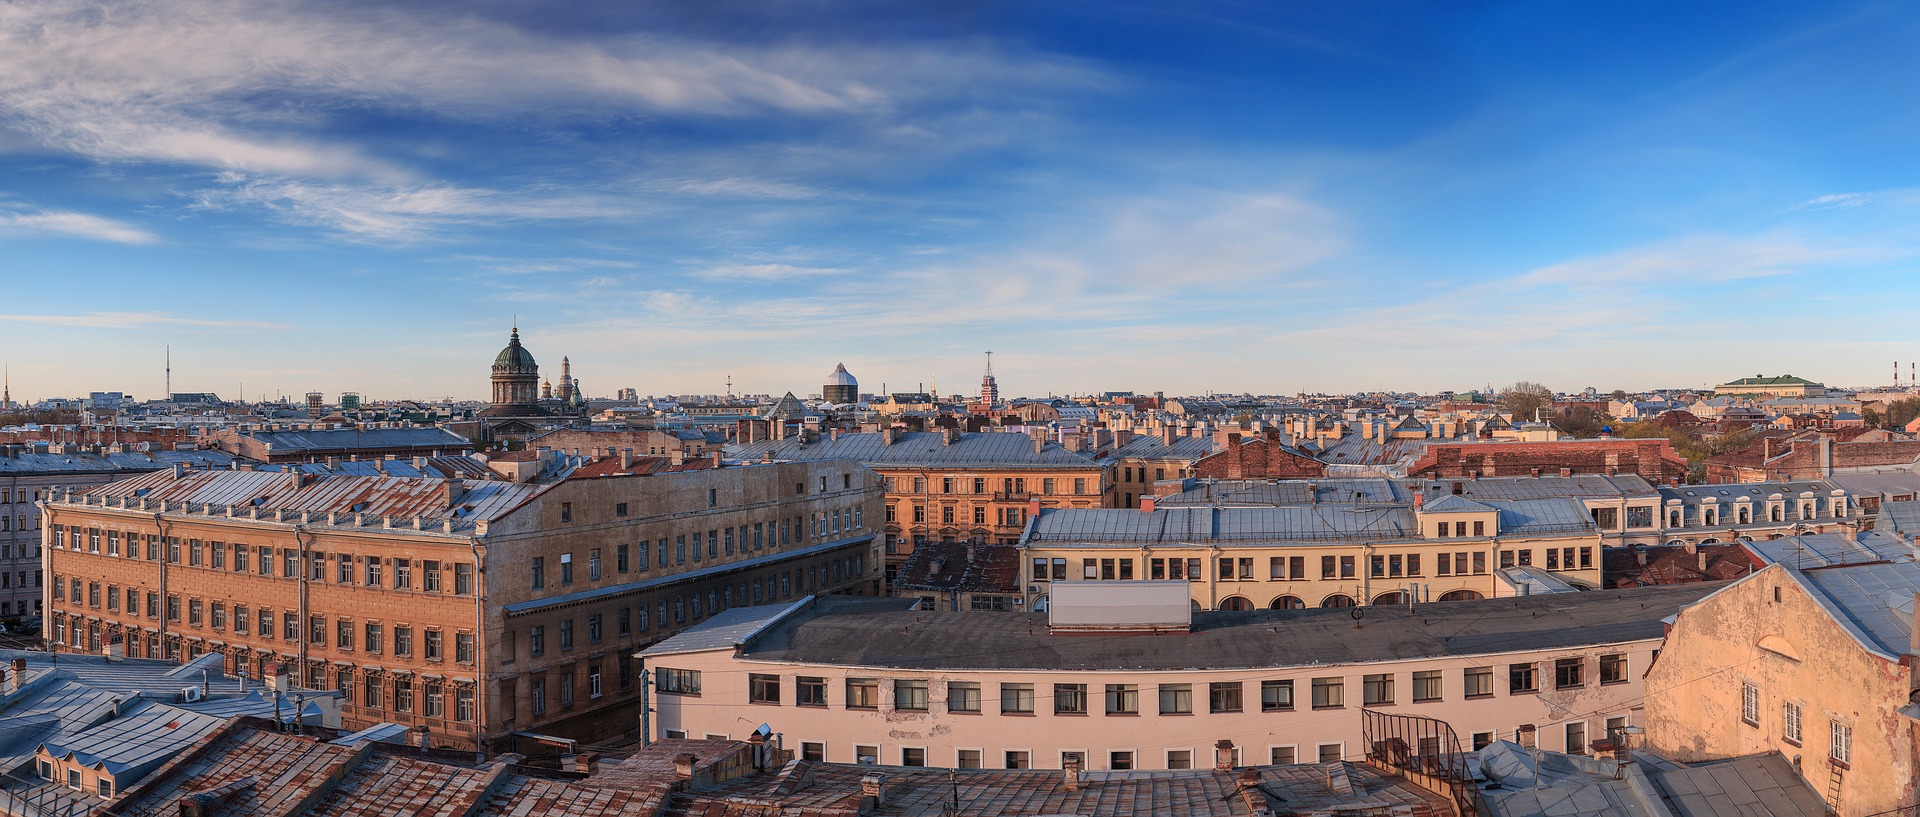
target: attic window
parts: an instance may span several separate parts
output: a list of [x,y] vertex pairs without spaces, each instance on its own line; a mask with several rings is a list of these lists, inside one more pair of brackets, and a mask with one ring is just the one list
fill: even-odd
[[1686,491],[1684,495],[1691,497],[1696,496],[1696,493],[1693,491]]
[[262,506],[267,503],[268,497],[264,495],[252,499],[250,504],[257,506]]
[[370,503],[366,501],[362,501],[354,504],[349,508],[350,512],[358,513],[364,511],[364,509],[368,507]]

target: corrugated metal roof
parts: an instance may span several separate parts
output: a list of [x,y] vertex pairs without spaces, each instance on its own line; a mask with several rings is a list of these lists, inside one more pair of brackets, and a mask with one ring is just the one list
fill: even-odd
[[381,428],[360,429],[356,428],[268,431],[247,432],[244,436],[269,444],[276,452],[310,450],[375,450],[383,448],[442,448],[450,450],[465,450],[473,447],[467,439],[444,428],[427,426],[423,427]]
[[1191,488],[1156,500],[1156,505],[1171,506],[1212,504],[1222,506],[1246,505],[1252,506],[1305,505],[1317,503],[1342,504],[1378,504],[1401,503],[1408,501],[1393,481],[1381,478],[1359,479],[1271,480],[1235,480],[1199,481]]
[[198,469],[231,468],[235,459],[232,455],[218,451],[192,450],[93,454],[89,453],[23,453],[8,457],[0,457],[0,475],[145,472],[168,469],[177,463]]
[[[1127,509],[1045,509],[1035,518],[1025,542],[1052,542],[1146,544],[1227,541],[1310,542],[1408,539],[1420,536],[1416,512],[1407,505],[1374,506],[1327,504],[1273,507],[1218,507],[1196,506],[1158,507],[1151,512]],[[1582,504],[1569,498],[1476,503],[1483,510],[1499,511],[1501,536],[1594,531],[1593,522]]]
[[[425,517],[430,519],[495,520],[549,487],[488,480],[452,480],[392,477],[314,476],[266,471],[194,471],[177,478],[171,472],[164,471],[92,488],[78,494],[82,497],[106,497],[227,506],[249,506],[271,511],[360,513],[375,517]],[[457,482],[464,490],[457,503],[449,501],[450,485]]]
[[1857,538],[1843,533],[1812,534],[1793,537],[1749,540],[1746,545],[1748,550],[1768,563],[1779,563],[1798,568],[1807,568],[1884,561],[1914,561],[1913,549],[1900,539],[1877,531],[1865,531],[1858,534]]
[[[768,627],[814,603],[817,597],[811,595],[784,605],[768,605],[732,608],[715,615],[699,626],[675,635],[643,651],[643,657],[727,648],[747,643],[752,637]],[[911,600],[900,599],[896,602],[901,609],[909,608],[915,603]]]

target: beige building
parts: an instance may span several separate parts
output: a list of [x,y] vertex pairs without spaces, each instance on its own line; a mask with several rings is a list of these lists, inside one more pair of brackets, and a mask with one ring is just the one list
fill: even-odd
[[1674,620],[1666,647],[1646,674],[1646,746],[1686,763],[1777,750],[1795,761],[1801,773],[1843,817],[1905,813],[1920,804],[1916,770],[1920,765],[1920,709],[1911,696],[1920,686],[1920,632],[1915,629],[1915,599],[1920,596],[1920,564],[1909,560],[1800,570],[1777,563],[1685,607]]
[[728,453],[745,461],[797,462],[847,459],[864,464],[880,474],[886,490],[884,531],[889,580],[919,542],[969,542],[1011,544],[1018,542],[1036,505],[1041,508],[1099,508],[1107,503],[1111,467],[1050,440],[1041,432],[1031,435],[1010,433],[942,431],[909,433],[890,428],[881,432],[798,436],[731,446]]
[[1601,536],[1586,508],[1573,499],[1480,501],[1450,495],[1413,505],[1336,503],[1261,507],[1189,506],[1158,508],[1149,500],[1142,509],[1042,510],[1022,538],[1024,582],[1032,609],[1044,610],[1052,581],[1187,581],[1195,608],[1207,610],[1281,609],[1406,603],[1410,597],[1419,601],[1459,601],[1513,594],[1501,572],[1513,568],[1541,568],[1574,588],[1602,587]]
[[911,610],[905,600],[810,599],[790,605],[733,610],[641,653],[657,689],[655,736],[739,737],[766,722],[804,759],[965,768],[1061,768],[1074,762],[1098,770],[1206,768],[1217,741],[1228,740],[1241,751],[1235,766],[1361,759],[1363,711],[1422,716],[1449,724],[1459,747],[1437,738],[1409,748],[1421,756],[1484,746],[1498,738],[1581,754],[1610,731],[1637,723],[1642,674],[1663,640],[1661,618],[1712,589],[1697,585],[1512,598],[1421,607],[1194,614],[1188,632],[1051,633],[1045,615],[1014,613],[935,613]]
[[47,640],[61,651],[99,652],[120,643],[128,656],[185,661],[217,651],[231,669],[261,678],[274,664],[289,664],[302,686],[342,692],[342,720],[350,730],[386,721],[427,728],[435,746],[503,750],[548,736],[589,741],[620,735],[636,722],[639,697],[632,652],[729,608],[839,592],[878,593],[879,481],[870,470],[846,461],[718,467],[704,459],[655,474],[660,461],[624,457],[569,461],[564,475],[547,484],[241,471],[168,471],[43,501],[50,582]]

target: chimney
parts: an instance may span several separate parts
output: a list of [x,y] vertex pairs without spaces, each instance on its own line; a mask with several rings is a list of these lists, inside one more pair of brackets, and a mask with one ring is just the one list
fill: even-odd
[[1081,786],[1081,772],[1082,762],[1078,755],[1071,755],[1063,760],[1063,767],[1062,784],[1067,792],[1077,792]]
[[274,692],[283,693],[287,692],[291,689],[289,669],[285,662],[273,664],[266,679],[268,688]]
[[106,661],[111,662],[124,661],[125,655],[124,636],[115,634],[103,646],[103,654]]
[[885,784],[887,779],[885,775],[877,774],[867,774],[860,778],[861,791],[865,802],[861,810],[864,814],[872,808],[877,808],[885,804]]
[[326,466],[329,471],[334,471],[338,469],[339,459],[337,455],[330,455],[325,458],[325,462]]
[[[685,463],[686,451],[681,448],[675,448],[669,454],[671,466],[679,466]],[[768,458],[771,459],[771,451],[766,452]]]
[[12,674],[8,680],[8,692],[13,693],[18,693],[22,687],[27,669],[27,661],[23,658],[15,658],[12,662]]
[[1229,739],[1221,739],[1214,745],[1215,755],[1214,767],[1216,771],[1231,771],[1234,767],[1234,743]]
[[841,434],[841,429],[836,427],[829,430],[829,437],[830,441],[837,442]]
[[1041,499],[1038,497],[1030,497],[1028,504],[1028,517],[1030,518],[1039,516],[1042,510],[1041,503]]
[[1170,425],[1162,425],[1159,430],[1160,439],[1163,445],[1172,446],[1175,441],[1175,429]]
[[1697,553],[1697,571],[1703,574],[1707,572],[1709,561],[1709,555],[1706,551],[1702,550]]
[[184,477],[186,467],[184,463],[174,463],[172,467],[174,479],[180,479]]
[[1648,564],[1648,555],[1647,551],[1644,547],[1634,546],[1634,551],[1638,565],[1644,567]]
[[1413,509],[1417,512],[1423,507],[1424,494],[1416,490],[1413,495]]
[[1692,541],[1684,542],[1685,552],[1689,555],[1694,555],[1698,553],[1698,544]]
[[1145,494],[1140,497],[1140,510],[1144,513],[1150,514],[1154,512],[1156,507],[1156,497],[1150,494]]
[[633,449],[630,447],[621,449],[620,457],[620,466],[623,470],[632,468],[634,461]]
[[722,452],[717,449],[710,452],[710,455],[712,467],[718,468],[723,466]]
[[697,757],[690,753],[681,753],[672,758],[676,777],[689,780],[693,778]]
[[1042,453],[1047,443],[1047,439],[1044,432],[1034,432],[1031,438],[1031,444],[1033,453],[1038,454]]

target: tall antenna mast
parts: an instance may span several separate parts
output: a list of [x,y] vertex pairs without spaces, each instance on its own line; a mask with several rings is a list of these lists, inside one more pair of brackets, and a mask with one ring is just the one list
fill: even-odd
[[166,393],[162,399],[171,400],[171,394],[170,375],[171,371],[170,364],[170,345],[167,345],[165,355],[165,371],[164,388]]

